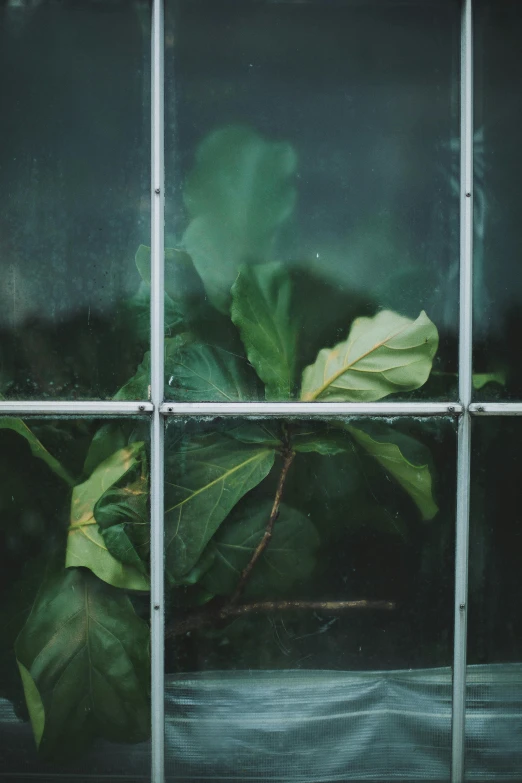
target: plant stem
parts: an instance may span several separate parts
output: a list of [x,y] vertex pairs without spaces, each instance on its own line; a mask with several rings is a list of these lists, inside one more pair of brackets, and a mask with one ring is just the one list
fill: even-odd
[[283,453],[283,464],[270,516],[263,536],[253,553],[249,562],[243,570],[240,576],[235,590],[230,600],[231,605],[236,604],[243,592],[254,566],[265,550],[271,539],[275,522],[279,514],[279,509],[283,493],[284,486],[289,469],[295,457],[295,452],[286,449]]
[[212,606],[191,614],[173,623],[166,628],[165,638],[182,635],[194,630],[236,617],[251,614],[307,610],[333,614],[350,610],[382,610],[389,611],[395,609],[395,603],[390,601],[361,599],[349,601],[302,601],[298,600],[264,601],[235,605],[230,602],[220,607]]
[[335,613],[351,610],[393,610],[395,606],[394,602],[382,600],[373,601],[365,599],[346,601],[310,601],[296,600],[262,601],[241,604],[237,603],[245,588],[256,563],[264,552],[270,542],[278,515],[288,472],[295,457],[295,452],[291,450],[290,436],[285,426],[283,433],[283,463],[270,515],[263,536],[254,551],[248,563],[242,571],[234,592],[230,599],[226,600],[215,598],[205,606],[168,625],[165,631],[165,638],[170,638],[188,633],[206,626],[214,625],[233,618],[251,614],[306,610],[327,613]]

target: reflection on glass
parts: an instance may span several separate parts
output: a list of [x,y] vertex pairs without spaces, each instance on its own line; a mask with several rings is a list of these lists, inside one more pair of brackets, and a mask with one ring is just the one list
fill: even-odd
[[150,692],[149,599],[148,421],[133,420],[39,420],[2,417],[0,421],[0,506],[2,523],[0,601],[2,635],[0,657],[0,739],[1,775],[9,779],[44,776],[97,778],[104,775],[129,773],[128,780],[149,779]]
[[520,474],[522,464],[520,449],[522,422],[517,419],[509,420],[490,419],[476,421],[474,427],[474,460],[472,466],[472,499],[470,533],[468,660],[468,692],[466,730],[467,740],[466,767],[468,780],[483,780],[486,769],[492,780],[519,780],[522,766],[522,745],[520,741],[522,725],[522,573],[519,562],[522,549]]
[[522,234],[520,220],[522,204],[518,173],[522,165],[522,152],[518,130],[522,116],[520,39],[522,35],[522,5],[516,0],[501,0],[497,2],[479,0],[475,4],[475,138],[474,187],[474,349],[475,399],[522,400],[522,368],[518,359],[520,336],[522,332],[522,280],[520,259],[522,254]]
[[40,0],[36,3],[3,2],[0,56],[0,91],[2,95],[2,143],[0,147],[1,190],[0,195],[0,252],[2,275],[0,290],[0,395],[11,398],[91,399],[110,398],[134,372],[149,343],[146,283],[137,297],[140,278],[133,259],[140,244],[149,245],[150,87],[150,3],[146,0],[69,3],[65,0]]
[[377,420],[290,422],[263,419],[168,422],[165,467],[166,669],[168,775],[173,779],[237,779],[252,778],[302,780],[361,778],[386,779],[391,770],[396,778],[422,779],[429,764],[433,780],[449,780],[453,596],[454,483],[455,461],[454,425],[449,421]]
[[[355,318],[386,309],[415,321],[424,309],[441,336],[435,373],[421,393],[425,399],[450,394],[455,387],[458,262],[458,193],[451,185],[458,168],[458,2],[246,2],[203,0],[172,0],[167,3],[166,65],[167,109],[166,317],[169,338],[176,337],[167,360],[166,393],[171,399],[226,399],[310,399],[301,395],[301,372],[315,361],[319,350],[346,340]],[[238,389],[186,391],[178,376],[187,350],[199,354],[192,364],[207,365],[216,375],[228,352],[253,364],[265,387],[253,382]],[[420,385],[408,377],[393,393],[405,395]],[[343,399],[380,399],[363,394],[357,390]],[[259,368],[259,354],[276,367]],[[377,333],[375,345],[396,329]],[[333,399],[327,391],[312,399]]]

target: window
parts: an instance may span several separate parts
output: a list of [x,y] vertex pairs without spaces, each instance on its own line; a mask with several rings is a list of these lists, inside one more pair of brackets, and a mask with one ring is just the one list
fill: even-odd
[[3,281],[0,291],[0,434],[2,537],[1,778],[199,781],[518,780],[522,766],[519,737],[522,718],[518,491],[520,394],[517,187],[521,9],[514,0],[8,0],[2,8],[1,80],[6,108],[0,153]]

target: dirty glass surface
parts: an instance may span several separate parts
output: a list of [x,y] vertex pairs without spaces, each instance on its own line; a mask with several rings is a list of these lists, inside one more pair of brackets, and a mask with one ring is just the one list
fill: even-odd
[[[458,2],[237,2],[233,0],[166,0],[166,327],[172,353],[182,355],[184,364],[219,375],[229,355],[253,364],[262,384],[253,376],[231,399],[378,400],[356,386],[349,392],[301,388],[302,370],[314,363],[320,350],[346,341],[355,317],[372,317],[380,310],[391,311],[390,321],[376,332],[374,344],[406,328],[405,318],[416,322],[423,310],[438,332],[440,344],[434,372],[423,390],[407,373],[393,394],[436,399],[453,393],[456,388],[457,295],[458,289],[459,53],[460,7]],[[211,389],[193,391],[186,372],[180,380],[167,355],[165,392],[169,399],[216,399]],[[259,366],[268,351],[280,357],[271,367]]]
[[518,357],[521,329],[522,279],[520,261],[522,246],[520,219],[522,204],[518,173],[522,165],[522,151],[518,130],[522,115],[520,39],[522,34],[522,5],[514,0],[502,0],[498,3],[479,0],[475,4],[475,92],[474,241],[474,370],[483,388],[476,388],[475,399],[522,400],[522,368]]
[[0,780],[98,780],[127,771],[126,780],[149,780],[150,757],[149,624],[149,572],[148,435],[150,426],[148,420],[27,419],[0,417],[0,510],[2,522],[0,532]]
[[521,734],[522,726],[522,574],[520,566],[520,554],[522,550],[522,532],[520,524],[521,493],[520,487],[522,420],[501,418],[475,421],[473,429],[474,445],[472,465],[469,580],[468,677],[466,766],[469,780],[519,780],[522,766]]
[[454,561],[455,427],[450,419],[412,420],[283,421],[276,419],[226,420],[167,422],[165,479],[166,652],[167,772],[171,780],[214,779],[342,780],[362,777],[449,780]]
[[0,12],[0,92],[2,96],[2,125],[0,151],[0,259],[3,280],[0,289],[0,394],[11,399],[109,399],[134,372],[149,344],[148,284],[142,282],[134,260],[140,244],[149,245],[150,87],[150,3],[145,0],[72,2],[43,0],[32,3],[3,2]]

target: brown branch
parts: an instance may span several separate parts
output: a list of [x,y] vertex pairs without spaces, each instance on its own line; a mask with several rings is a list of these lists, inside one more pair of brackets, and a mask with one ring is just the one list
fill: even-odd
[[273,528],[279,514],[279,509],[282,498],[284,486],[289,469],[295,457],[295,452],[288,450],[284,452],[283,464],[270,516],[263,536],[254,551],[249,562],[243,570],[240,576],[235,590],[230,599],[230,604],[234,605],[242,595],[254,566],[265,550],[269,543],[273,533]]
[[395,610],[395,602],[380,600],[373,601],[365,599],[346,601],[305,601],[297,600],[261,601],[241,604],[237,603],[244,590],[256,563],[262,555],[271,540],[274,526],[278,516],[287,474],[296,455],[291,449],[288,436],[285,432],[283,456],[283,464],[271,512],[263,536],[254,551],[250,560],[241,573],[234,592],[230,599],[215,598],[202,608],[191,612],[166,627],[165,638],[170,638],[188,633],[210,625],[216,625],[240,616],[263,613],[309,610],[335,614],[349,610]]
[[169,625],[164,633],[166,638],[182,635],[194,630],[248,614],[253,614],[302,610],[315,611],[332,614],[349,610],[382,610],[389,611],[395,609],[395,603],[390,601],[361,599],[349,601],[306,601],[294,600],[272,601],[263,601],[237,605],[228,603],[220,607],[213,605],[191,614]]

